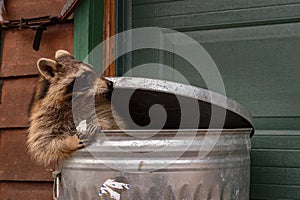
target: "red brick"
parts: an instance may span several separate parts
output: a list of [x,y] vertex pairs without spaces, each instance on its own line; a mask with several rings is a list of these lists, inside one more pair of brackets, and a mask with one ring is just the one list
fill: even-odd
[[0,182],[0,199],[3,200],[21,200],[19,199],[27,200],[31,200],[29,199],[36,200],[52,200],[52,183],[48,182]]
[[0,128],[24,127],[28,127],[28,111],[31,98],[33,94],[34,88],[36,84],[36,78],[19,78],[15,79],[7,79],[3,80],[2,95],[0,107]]
[[27,151],[27,130],[20,130],[14,129],[16,130],[0,130],[0,182],[3,181],[52,181],[52,172],[54,169],[54,165],[46,166],[42,165],[38,165],[35,160],[31,159],[31,158]]

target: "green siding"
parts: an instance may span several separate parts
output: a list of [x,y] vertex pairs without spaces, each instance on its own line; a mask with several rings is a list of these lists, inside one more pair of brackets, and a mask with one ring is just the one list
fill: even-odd
[[[208,1],[190,0],[177,1],[173,0],[133,0],[132,15],[133,27],[145,27],[150,26],[170,28],[183,32],[198,41],[211,55],[219,68],[225,85],[227,95],[241,103],[253,114],[255,126],[257,130],[252,140],[251,165],[251,199],[300,199],[300,80],[300,0],[212,0]],[[192,84],[206,88],[204,81],[189,68],[189,64],[182,59],[168,53],[151,50],[144,50],[144,52],[134,52],[133,57],[133,66],[144,64],[148,62],[153,62],[167,64],[191,79]],[[160,67],[153,67],[146,70],[136,72],[135,76],[162,78]],[[183,82],[180,78],[170,73],[165,79]]]
[[280,7],[288,5],[292,5],[296,4],[300,2],[299,0],[246,0],[212,0],[208,1],[200,0],[154,0],[133,0],[133,19],[148,18],[156,18],[164,16],[170,16],[172,17],[182,15],[186,15],[193,16],[194,14],[216,12],[229,11],[243,10],[247,12],[251,9],[259,9],[276,7]]
[[300,130],[290,131],[276,130],[278,131],[257,131],[252,140],[252,144],[251,161],[252,165],[251,172],[251,195],[252,199],[300,199]]
[[262,184],[291,185],[297,186],[300,185],[300,178],[299,173],[300,175],[300,169],[298,168],[284,168],[264,167],[253,167],[251,171],[252,179],[252,184]]
[[237,27],[264,24],[280,23],[282,22],[295,21],[299,20],[299,0],[287,1],[283,0],[279,1],[259,0],[252,1],[246,0],[227,0],[221,1],[217,0],[209,1],[203,1],[192,0],[188,1],[168,2],[156,4],[138,5],[133,6],[133,21],[134,27],[151,26],[157,26],[166,27],[179,30],[193,29],[205,29],[203,30],[228,27]]
[[251,187],[251,191],[250,195],[252,200],[299,200],[299,196],[300,186],[280,185],[260,184],[252,184]]

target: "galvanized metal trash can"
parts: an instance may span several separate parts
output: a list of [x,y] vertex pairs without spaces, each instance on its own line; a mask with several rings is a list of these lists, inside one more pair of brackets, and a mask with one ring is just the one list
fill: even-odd
[[[97,137],[95,141],[89,144],[87,148],[75,152],[71,158],[64,161],[61,167],[61,176],[59,186],[59,199],[73,200],[92,199],[110,199],[110,194],[99,196],[99,190],[104,182],[111,179],[116,182],[129,184],[131,189],[115,190],[122,200],[194,200],[217,199],[231,200],[236,199],[249,199],[250,179],[250,137],[254,131],[250,114],[238,103],[223,96],[204,89],[171,82],[151,79],[122,77],[113,79],[116,83],[117,94],[130,93],[130,117],[137,124],[143,125],[147,130],[138,129],[133,125],[134,130],[119,130],[106,131]],[[163,105],[167,119],[163,122],[163,129],[158,129],[161,124],[159,120],[155,123],[151,123],[149,108],[156,104]],[[186,114],[191,113],[192,117],[193,110],[183,111],[178,106],[190,105],[195,99],[200,111],[196,129],[190,126],[191,119]],[[225,114],[222,123],[210,123],[210,120],[222,119],[222,113]],[[119,104],[115,102],[115,110],[122,110]],[[184,114],[187,123],[180,123]],[[212,116],[214,111],[218,115]],[[151,126],[147,126],[150,122]]]

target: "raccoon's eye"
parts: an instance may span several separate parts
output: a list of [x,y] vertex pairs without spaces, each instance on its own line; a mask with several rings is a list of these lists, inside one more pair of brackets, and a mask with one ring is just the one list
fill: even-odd
[[84,79],[86,79],[88,76],[86,71],[85,73],[81,74],[79,78]]
[[81,88],[91,87],[94,83],[96,76],[91,72],[88,71],[81,74],[81,75],[76,78],[76,85]]
[[84,79],[88,79],[95,78],[95,75],[91,72],[88,71],[83,73],[77,78]]

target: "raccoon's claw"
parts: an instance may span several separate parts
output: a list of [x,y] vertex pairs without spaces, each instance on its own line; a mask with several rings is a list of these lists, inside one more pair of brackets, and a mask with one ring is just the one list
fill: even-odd
[[80,141],[77,149],[81,149],[85,147],[85,146],[82,141]]
[[96,136],[96,134],[100,133],[102,131],[101,127],[93,124],[88,124],[86,134],[89,138]]
[[83,148],[85,146],[81,141],[76,135],[73,136],[65,138],[65,145],[63,147],[63,152],[66,152],[75,151],[75,150]]
[[79,123],[79,124],[76,128],[78,132],[77,134],[80,139],[83,140],[93,138],[96,134],[101,132],[101,127],[98,126],[91,123],[87,124],[85,119]]

